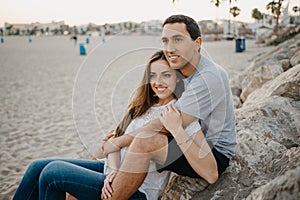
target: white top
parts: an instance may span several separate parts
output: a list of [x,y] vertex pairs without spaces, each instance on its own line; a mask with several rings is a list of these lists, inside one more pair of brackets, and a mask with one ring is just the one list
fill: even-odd
[[[147,199],[151,200],[158,199],[161,193],[164,189],[168,181],[168,180],[170,173],[169,171],[164,171],[160,173],[156,171],[156,165],[154,161],[150,161],[150,163],[147,175],[142,185],[140,186],[139,191],[145,193]],[[153,106],[143,115],[133,120],[132,121],[127,128],[125,132],[125,134],[132,133],[130,132],[134,131],[143,126],[149,122],[158,118],[162,110],[168,105],[169,105],[177,100],[173,100],[168,103],[168,104],[160,106]],[[202,129],[201,128],[201,127],[197,120],[193,122],[185,128],[185,130],[190,136],[194,133]],[[125,147],[121,149],[121,162],[123,162],[126,152],[128,148],[126,147]]]

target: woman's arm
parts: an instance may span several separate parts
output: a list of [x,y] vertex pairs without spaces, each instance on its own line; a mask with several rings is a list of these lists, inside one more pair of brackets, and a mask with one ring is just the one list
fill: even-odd
[[193,134],[193,136],[189,136],[184,130],[182,125],[182,121],[180,112],[176,109],[173,104],[163,111],[160,119],[163,124],[171,133],[187,159],[192,168],[203,178],[211,184],[215,182],[218,178],[217,164],[213,154],[210,148],[202,131],[201,130]]
[[[143,132],[157,132],[169,134],[169,132],[168,130],[164,128],[164,126],[160,120],[158,119],[156,119],[146,124],[142,127],[132,132],[113,139],[111,141],[114,145],[119,147],[121,148],[130,145],[134,137],[136,137],[137,134]],[[188,125],[196,119],[196,118],[186,114],[182,113],[182,123],[184,127]]]
[[102,140],[99,146],[99,147],[96,152],[95,155],[93,155],[91,159],[94,160],[105,158],[106,158],[108,154],[105,154],[104,149],[104,145],[108,140],[114,136],[114,130],[113,130],[109,132],[108,132]]
[[142,127],[138,129],[137,130],[123,135],[118,137],[112,137],[109,139],[103,142],[98,151],[98,155],[99,155],[102,157],[107,155],[111,153],[119,150],[120,148],[129,146],[133,140],[134,137],[138,137],[137,136],[138,133],[151,131],[151,134],[154,130],[154,132],[158,132],[167,131],[165,130],[161,130],[163,129],[163,125],[161,123],[159,119],[155,120],[154,120],[146,124]]

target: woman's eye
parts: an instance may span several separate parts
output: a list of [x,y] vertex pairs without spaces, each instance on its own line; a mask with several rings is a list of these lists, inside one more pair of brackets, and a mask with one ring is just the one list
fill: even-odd
[[164,74],[164,77],[169,78],[167,77],[171,77],[171,74]]
[[150,79],[155,77],[155,75],[154,74],[150,74]]

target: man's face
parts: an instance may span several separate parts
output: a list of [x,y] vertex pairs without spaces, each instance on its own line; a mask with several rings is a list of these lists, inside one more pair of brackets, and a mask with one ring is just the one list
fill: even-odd
[[195,41],[193,41],[189,33],[186,29],[186,25],[183,23],[173,23],[171,24],[167,24],[163,27],[162,34],[162,40],[164,52],[169,63],[171,68],[174,69],[179,69],[184,70],[184,68],[189,67],[194,64],[193,61],[195,59],[195,55],[198,54],[198,49],[200,48],[200,44]]

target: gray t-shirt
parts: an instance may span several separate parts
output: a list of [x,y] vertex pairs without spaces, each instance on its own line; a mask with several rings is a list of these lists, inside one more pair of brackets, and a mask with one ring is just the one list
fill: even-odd
[[227,74],[224,69],[215,63],[203,56],[201,56],[200,62],[195,72],[184,80],[185,84],[185,90],[182,95],[175,104],[180,111],[200,119],[202,129],[210,146],[229,158],[233,156],[235,152],[236,142],[235,116],[231,91]]

